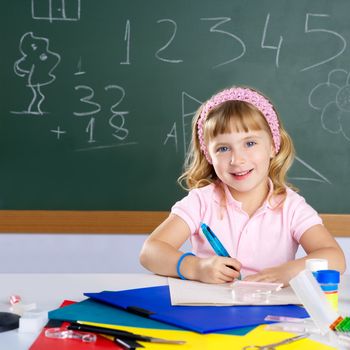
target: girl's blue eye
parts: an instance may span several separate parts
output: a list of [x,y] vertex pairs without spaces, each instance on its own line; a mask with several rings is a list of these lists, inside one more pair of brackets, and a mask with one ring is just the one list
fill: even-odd
[[246,143],[247,147],[251,147],[255,145],[257,143],[253,141],[249,141]]
[[222,147],[219,147],[217,151],[222,153],[223,152],[227,152],[229,148],[225,146],[220,146]]

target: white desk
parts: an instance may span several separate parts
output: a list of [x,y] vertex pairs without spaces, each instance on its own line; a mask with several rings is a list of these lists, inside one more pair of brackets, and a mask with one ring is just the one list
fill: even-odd
[[[166,278],[149,274],[0,274],[0,311],[10,311],[9,297],[12,295],[20,295],[24,303],[30,303],[35,302],[40,310],[49,310],[57,308],[64,299],[79,301],[85,299],[82,292],[98,292],[104,290],[118,290],[161,285],[167,284]],[[17,330],[0,333],[0,350],[27,350],[38,334],[24,333],[19,334]],[[340,287],[339,298],[339,303],[340,313],[344,316],[350,314],[350,274],[343,277]]]
[[[57,308],[64,299],[79,301],[85,299],[83,293],[88,291],[97,292],[104,290],[118,290],[161,285],[167,284],[167,279],[163,277],[147,274],[0,274],[0,311],[10,311],[9,297],[12,295],[21,295],[24,304],[35,302],[39,310],[51,310]],[[38,334],[24,333],[18,333],[18,330],[0,333],[0,350],[27,350],[32,343],[36,338]]]

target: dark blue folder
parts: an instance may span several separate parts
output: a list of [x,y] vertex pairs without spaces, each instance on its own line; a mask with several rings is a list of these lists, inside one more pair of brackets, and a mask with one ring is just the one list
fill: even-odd
[[109,304],[127,311],[159,321],[200,333],[207,333],[221,331],[235,328],[255,326],[260,324],[267,323],[264,319],[267,315],[272,315],[294,317],[305,318],[309,316],[305,309],[299,306],[295,305],[255,306],[172,306],[170,299],[169,286],[157,286],[137,289],[133,289],[121,291],[105,291],[97,293],[85,293],[83,294],[97,301]]

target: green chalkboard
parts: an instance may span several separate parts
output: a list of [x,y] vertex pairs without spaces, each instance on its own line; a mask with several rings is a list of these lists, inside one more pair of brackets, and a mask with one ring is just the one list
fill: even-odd
[[169,210],[172,204],[184,194],[177,184],[189,140],[191,119],[199,104],[218,90],[235,84],[253,86],[268,95],[276,105],[287,129],[295,140],[297,159],[290,173],[290,179],[313,206],[323,213],[350,213],[350,51],[349,0],[343,0],[149,0],[4,0],[0,16],[1,39],[0,182],[0,209],[97,210]]

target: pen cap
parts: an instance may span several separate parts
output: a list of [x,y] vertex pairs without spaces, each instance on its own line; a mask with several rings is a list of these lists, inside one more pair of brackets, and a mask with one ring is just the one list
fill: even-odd
[[335,310],[331,306],[328,302],[320,286],[311,272],[312,271],[304,270],[290,280],[290,284],[299,299],[302,303],[312,319],[320,330],[323,335],[330,331],[330,326],[337,320],[339,316]]

